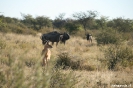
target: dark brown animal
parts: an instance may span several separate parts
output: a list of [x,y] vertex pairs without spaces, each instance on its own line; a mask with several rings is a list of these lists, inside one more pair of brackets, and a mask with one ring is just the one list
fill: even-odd
[[65,45],[66,40],[70,39],[70,37],[68,33],[63,33],[63,34],[56,32],[58,31],[52,31],[54,32],[50,32],[46,34],[44,34],[41,36],[42,44],[45,44],[47,40],[48,41],[51,41],[53,45],[55,41],[57,46],[59,41],[64,43]]
[[92,43],[92,35],[88,33],[86,36],[87,40],[88,41],[90,42],[88,43]]

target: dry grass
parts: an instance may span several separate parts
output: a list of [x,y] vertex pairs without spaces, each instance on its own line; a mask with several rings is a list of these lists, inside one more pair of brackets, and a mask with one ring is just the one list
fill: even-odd
[[[98,44],[94,40],[92,44],[89,44],[86,40],[81,38],[82,37],[71,37],[71,39],[66,42],[66,45],[60,44],[56,47],[55,43],[52,49],[51,50],[52,56],[50,62],[49,62],[51,66],[44,68],[41,65],[42,60],[41,53],[43,46],[39,36],[26,35],[8,34],[4,34],[0,33],[1,40],[4,45],[5,43],[5,47],[1,47],[0,54],[0,62],[1,60],[0,67],[0,71],[1,75],[5,75],[5,82],[0,81],[1,82],[2,82],[4,86],[2,86],[2,88],[6,88],[10,86],[11,85],[10,81],[12,78],[19,79],[23,79],[19,82],[23,82],[19,84],[18,85],[22,86],[19,88],[40,88],[44,87],[48,88],[48,84],[49,80],[48,80],[51,76],[52,75],[51,71],[52,70],[55,63],[57,59],[59,54],[63,52],[68,53],[72,60],[74,61],[78,61],[78,60],[82,61],[82,65],[91,67],[90,71],[82,70],[74,70],[73,73],[77,77],[78,81],[76,85],[73,87],[78,88],[111,88],[113,84],[114,85],[130,85],[130,83],[133,87],[133,70],[129,68],[124,69],[126,70],[118,71],[109,71],[107,68],[106,64],[104,64],[104,55],[102,51],[100,49],[101,47],[96,45]],[[63,73],[68,73],[72,70],[70,69],[66,70],[59,70]],[[43,85],[43,81],[48,82],[45,84],[47,85]],[[13,84],[10,88],[15,88]],[[41,86],[34,86],[38,84]],[[19,75],[20,73],[20,77],[16,76],[17,75]],[[0,78],[1,81],[2,79],[3,78]],[[52,69],[50,70],[47,69]],[[43,78],[46,77],[48,78]]]

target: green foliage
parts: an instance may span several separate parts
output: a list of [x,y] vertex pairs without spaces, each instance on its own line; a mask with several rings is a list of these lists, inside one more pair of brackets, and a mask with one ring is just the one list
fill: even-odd
[[133,62],[132,64],[133,58],[133,52],[132,48],[128,46],[114,45],[109,47],[105,50],[105,57],[107,60],[109,70],[110,69],[118,69],[120,68],[116,67],[118,65],[124,67],[129,67],[133,66]]
[[70,33],[75,31],[79,31],[83,30],[83,29],[82,25],[78,24],[71,23],[67,23],[65,26],[65,27]]
[[119,44],[121,42],[122,38],[120,34],[121,33],[119,33],[116,31],[112,29],[109,29],[101,31],[101,33],[99,33],[96,37],[97,43],[100,44]]
[[6,45],[6,43],[4,41],[0,40],[0,49],[5,49]]
[[[16,25],[12,24],[8,24],[7,28],[12,32],[14,33],[23,34],[34,34],[34,30],[30,29],[29,29],[25,26],[21,24]],[[8,32],[8,31],[7,30],[7,32]]]
[[57,18],[53,21],[53,25],[55,28],[62,29],[63,29],[63,28],[65,24],[65,20],[64,20]]
[[74,88],[75,84],[79,81],[77,81],[77,77],[76,77],[74,73],[73,75],[73,71],[71,71],[68,73],[62,73],[60,69],[56,69],[53,73],[54,73],[51,77],[50,83],[50,87],[48,88]]
[[100,19],[96,19],[95,23],[96,21],[96,28],[98,28],[101,29],[99,28],[103,29],[107,28],[107,25],[108,21],[107,23],[108,18],[104,16],[103,15]]
[[74,70],[84,70],[91,71],[95,70],[95,67],[88,65],[83,65],[83,61],[79,60],[75,61],[71,59],[73,58],[68,54],[70,53],[62,53],[58,55],[58,59],[56,63],[56,67],[58,68],[62,67],[62,69],[66,69],[70,68]]
[[8,24],[3,21],[5,19],[2,17],[0,17],[0,30],[1,32],[5,32],[9,31],[6,27],[7,25]]
[[90,25],[92,26],[93,22],[93,20],[97,15],[97,11],[89,11],[85,12],[81,12],[73,14],[73,17],[76,18],[83,27],[85,31],[87,29],[87,25],[90,29],[91,28]]
[[118,18],[116,18],[108,22],[108,27],[112,27],[112,28],[116,29],[121,32],[129,32],[133,31],[133,25],[132,27],[133,23],[133,20],[128,19],[124,19],[120,17]]
[[25,34],[33,34],[34,36],[35,32],[35,31],[31,29],[28,29],[26,25],[25,25],[19,20],[15,18],[6,17],[2,16],[4,17],[0,17],[0,31],[5,33],[14,32],[12,33]]
[[0,85],[1,83],[0,88],[5,88],[2,86],[6,84],[5,76],[4,73],[0,72]]
[[39,27],[39,30],[43,28],[44,27],[49,27],[53,24],[52,23],[48,17],[41,16],[37,16],[39,17],[36,17],[35,21],[36,19],[36,25],[40,26]]
[[[21,14],[23,18],[23,19],[20,20],[20,19],[8,17],[4,17],[3,15],[0,15],[0,31],[3,32],[7,33],[8,32],[12,32],[20,34],[32,34],[34,35],[36,31],[42,32],[46,32],[47,30],[47,29],[51,31],[53,29],[58,28],[56,29],[61,29],[61,31],[67,30],[68,31],[75,35],[77,32],[79,36],[79,30],[81,30],[85,29],[85,31],[94,29],[98,30],[102,29],[107,30],[105,29],[110,29],[110,28],[115,31],[116,29],[119,32],[127,33],[131,33],[133,30],[133,20],[129,19],[127,19],[121,18],[121,17],[110,20],[105,16],[103,16],[99,19],[95,19],[95,18],[97,15],[97,11],[88,11],[86,12],[80,12],[73,14],[73,17],[76,19],[72,19],[70,18],[64,19],[65,14],[63,13],[61,14],[53,20],[52,20],[48,17],[44,16],[40,16],[34,17],[33,16],[29,14],[25,15],[26,14]],[[115,42],[116,40],[112,39],[115,41],[109,41],[109,43],[111,42]],[[101,41],[100,39],[99,41]]]
[[70,67],[71,67],[71,61],[72,63],[71,58],[68,54],[69,53],[62,53],[58,55],[58,59],[59,58],[57,61],[56,66],[57,67],[63,66],[63,68]]
[[16,59],[14,59],[14,55],[11,53],[9,54],[10,51],[6,52],[8,53],[6,56],[1,58],[0,69],[1,69],[0,74],[1,77],[3,73],[3,77],[1,78],[0,76],[1,83],[0,87],[3,88],[9,87],[8,88],[10,87],[11,88],[19,88],[24,87],[23,85],[24,81],[24,77],[23,73],[24,75],[22,68],[22,63],[18,62],[19,63],[15,63]]
[[41,30],[44,26],[46,28],[47,27],[51,27],[52,26],[52,22],[49,18],[49,17],[42,16],[38,16],[35,18],[32,17],[32,15],[28,14],[29,15],[21,14],[23,17],[22,23],[24,23],[28,28],[32,28],[37,31]]
[[[30,88],[28,87],[37,88],[74,88],[75,84],[78,82],[77,79],[76,75],[71,71],[65,73],[60,69],[54,68],[54,67],[50,65],[47,67],[42,67],[38,60],[41,58],[34,58],[28,59],[30,58],[24,58],[23,55],[25,54],[20,54],[18,59],[16,54],[15,54],[11,52],[10,54],[10,49],[9,51],[5,51],[9,54],[5,57],[6,56],[2,56],[2,58],[0,58],[0,77],[0,88]],[[5,54],[4,52],[3,54]]]

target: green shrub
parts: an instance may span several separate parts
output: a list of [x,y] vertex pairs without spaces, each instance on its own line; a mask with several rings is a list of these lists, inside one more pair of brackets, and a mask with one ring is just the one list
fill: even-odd
[[34,59],[32,58],[34,60],[29,59],[28,58],[25,62],[25,64],[27,67],[31,67],[35,66],[35,62]]
[[71,67],[71,61],[72,63],[71,58],[68,53],[62,53],[58,55],[58,59],[56,63],[56,67],[64,66],[63,67],[63,68],[70,67]]
[[0,24],[0,32],[8,33],[11,32],[21,34],[30,34],[35,35],[36,33],[36,31],[32,29],[27,28],[24,24],[20,23],[15,23],[17,24],[11,23],[5,23],[5,26],[1,26]]
[[5,77],[4,73],[0,72],[0,85],[1,83],[0,88],[3,88],[3,85],[7,84],[6,83]]
[[65,52],[67,53],[62,53],[58,55],[58,59],[55,66],[58,68],[62,67],[60,68],[65,69],[66,69],[70,68],[74,70],[84,70],[91,71],[95,70],[95,67],[90,65],[84,65],[84,61],[79,60],[77,59],[78,60],[73,60],[73,58],[68,54],[70,53]]
[[78,24],[71,23],[67,23],[65,26],[66,29],[71,33],[72,32],[79,31],[83,30],[83,29],[82,25]]
[[0,40],[0,49],[5,49],[6,45],[6,43],[4,41]]
[[100,33],[96,36],[97,43],[100,44],[119,44],[121,41],[121,35],[114,30],[110,29],[106,29],[108,30],[105,30]]
[[58,59],[56,63],[56,67],[58,68],[63,67],[61,68],[66,69],[70,68],[74,70],[82,70],[83,69],[83,65],[82,67],[81,64],[82,62],[79,60],[75,60],[77,61],[72,60],[72,57],[70,57],[69,53],[65,52],[67,53],[62,53],[58,55]]
[[62,71],[60,69],[56,69],[53,73],[52,77],[51,75],[50,83],[50,87],[48,88],[74,88],[75,84],[78,82],[77,79],[77,78],[73,72],[74,71],[71,71],[67,73],[60,72]]
[[111,69],[118,69],[120,68],[116,68],[116,66],[119,67],[119,66],[116,65],[118,65],[122,66],[124,68],[125,67],[129,67],[133,66],[133,62],[132,64],[133,58],[133,51],[131,47],[127,46],[113,45],[109,47],[105,50],[105,57],[107,60],[108,68]]

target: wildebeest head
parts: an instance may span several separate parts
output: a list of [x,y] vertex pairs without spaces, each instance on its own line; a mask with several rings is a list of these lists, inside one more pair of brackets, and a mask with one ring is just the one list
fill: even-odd
[[87,40],[89,40],[91,38],[89,37],[93,35],[89,33],[87,34],[86,35]]
[[43,34],[44,35],[41,35],[40,39],[42,40],[42,44],[45,45],[47,42],[48,41],[44,38],[47,37]]
[[65,41],[69,39],[70,39],[70,37],[68,33],[65,32],[61,35],[60,36],[61,40],[60,38],[61,42],[63,42],[65,45]]

